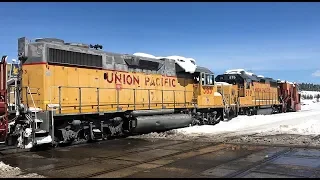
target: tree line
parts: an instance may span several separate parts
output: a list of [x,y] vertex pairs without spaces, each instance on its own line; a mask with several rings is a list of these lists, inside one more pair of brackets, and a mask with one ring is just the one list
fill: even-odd
[[303,94],[301,96],[302,99],[313,99],[320,100],[320,91],[319,94],[314,95],[310,95],[309,93],[309,95]]
[[319,91],[320,94],[320,84],[306,83],[299,83],[298,85],[300,90],[303,91]]
[[310,94],[302,94],[301,97],[303,99],[316,99],[319,103],[320,95],[320,86],[319,84],[307,83],[299,83],[298,86],[299,86],[299,90],[302,91],[319,91],[319,94],[312,95]]
[[307,83],[299,83],[298,86],[299,86],[299,90],[302,91],[319,91],[319,94],[312,95],[310,94],[302,94],[301,97],[303,99],[316,99],[319,103],[320,95],[320,86],[319,84]]

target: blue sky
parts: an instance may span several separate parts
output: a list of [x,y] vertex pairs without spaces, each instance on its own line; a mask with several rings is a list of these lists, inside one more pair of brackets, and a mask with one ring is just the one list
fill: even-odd
[[240,3],[1,3],[0,8],[0,42],[0,53],[9,55],[9,59],[16,58],[17,52],[17,38],[25,36],[32,39],[42,37],[54,37],[62,39],[68,42],[79,42],[91,44],[102,44],[105,51],[127,53],[143,52],[159,56],[179,55],[196,59],[198,65],[207,67],[217,74],[223,73],[226,69],[243,68],[249,70],[257,74],[271,77],[277,79],[286,79],[290,81],[320,83],[320,3],[247,3]]

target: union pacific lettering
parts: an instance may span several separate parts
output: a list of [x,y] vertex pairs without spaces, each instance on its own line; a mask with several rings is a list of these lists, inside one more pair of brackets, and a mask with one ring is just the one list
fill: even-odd
[[136,85],[140,85],[140,79],[143,79],[146,86],[163,86],[176,87],[176,79],[171,77],[157,77],[157,78],[150,76],[146,76],[143,78],[142,78],[138,75],[131,74],[127,73],[122,73],[106,72],[105,75],[105,79],[108,83],[121,84]]
[[269,88],[255,88],[255,90],[254,88],[255,92],[262,92],[266,93],[271,92],[271,89]]

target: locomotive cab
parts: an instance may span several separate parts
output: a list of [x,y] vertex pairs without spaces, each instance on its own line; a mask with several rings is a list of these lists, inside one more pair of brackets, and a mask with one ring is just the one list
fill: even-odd
[[258,78],[254,75],[250,73],[248,73],[244,71],[236,71],[230,70],[221,75],[217,76],[216,81],[223,82],[225,82],[233,85],[233,89],[238,92],[238,96],[239,98],[238,100],[241,105],[249,106],[252,105],[252,99],[254,95],[253,94],[254,82],[258,82]]
[[220,121],[224,119],[224,113],[223,108],[224,106],[223,99],[221,94],[217,92],[217,87],[215,86],[215,82],[214,80],[215,76],[213,72],[206,68],[198,66],[196,70],[193,74],[194,85],[194,98],[193,98],[196,105],[197,111],[197,115],[196,119],[199,119],[202,123],[200,124],[216,124]]

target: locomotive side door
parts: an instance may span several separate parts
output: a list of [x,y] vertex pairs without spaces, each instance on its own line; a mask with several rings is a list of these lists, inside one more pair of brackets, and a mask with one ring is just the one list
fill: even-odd
[[[214,85],[214,74],[208,73],[200,73],[200,93],[201,99],[199,103],[199,106],[207,107],[211,107],[215,106],[216,97],[214,95],[214,90],[215,92]],[[222,103],[222,99],[220,96],[221,101]]]
[[195,73],[195,75],[193,77],[194,82],[193,83],[193,96],[192,103],[194,104],[198,104],[198,97],[200,93],[199,90],[200,90],[199,86],[200,88],[200,73]]

